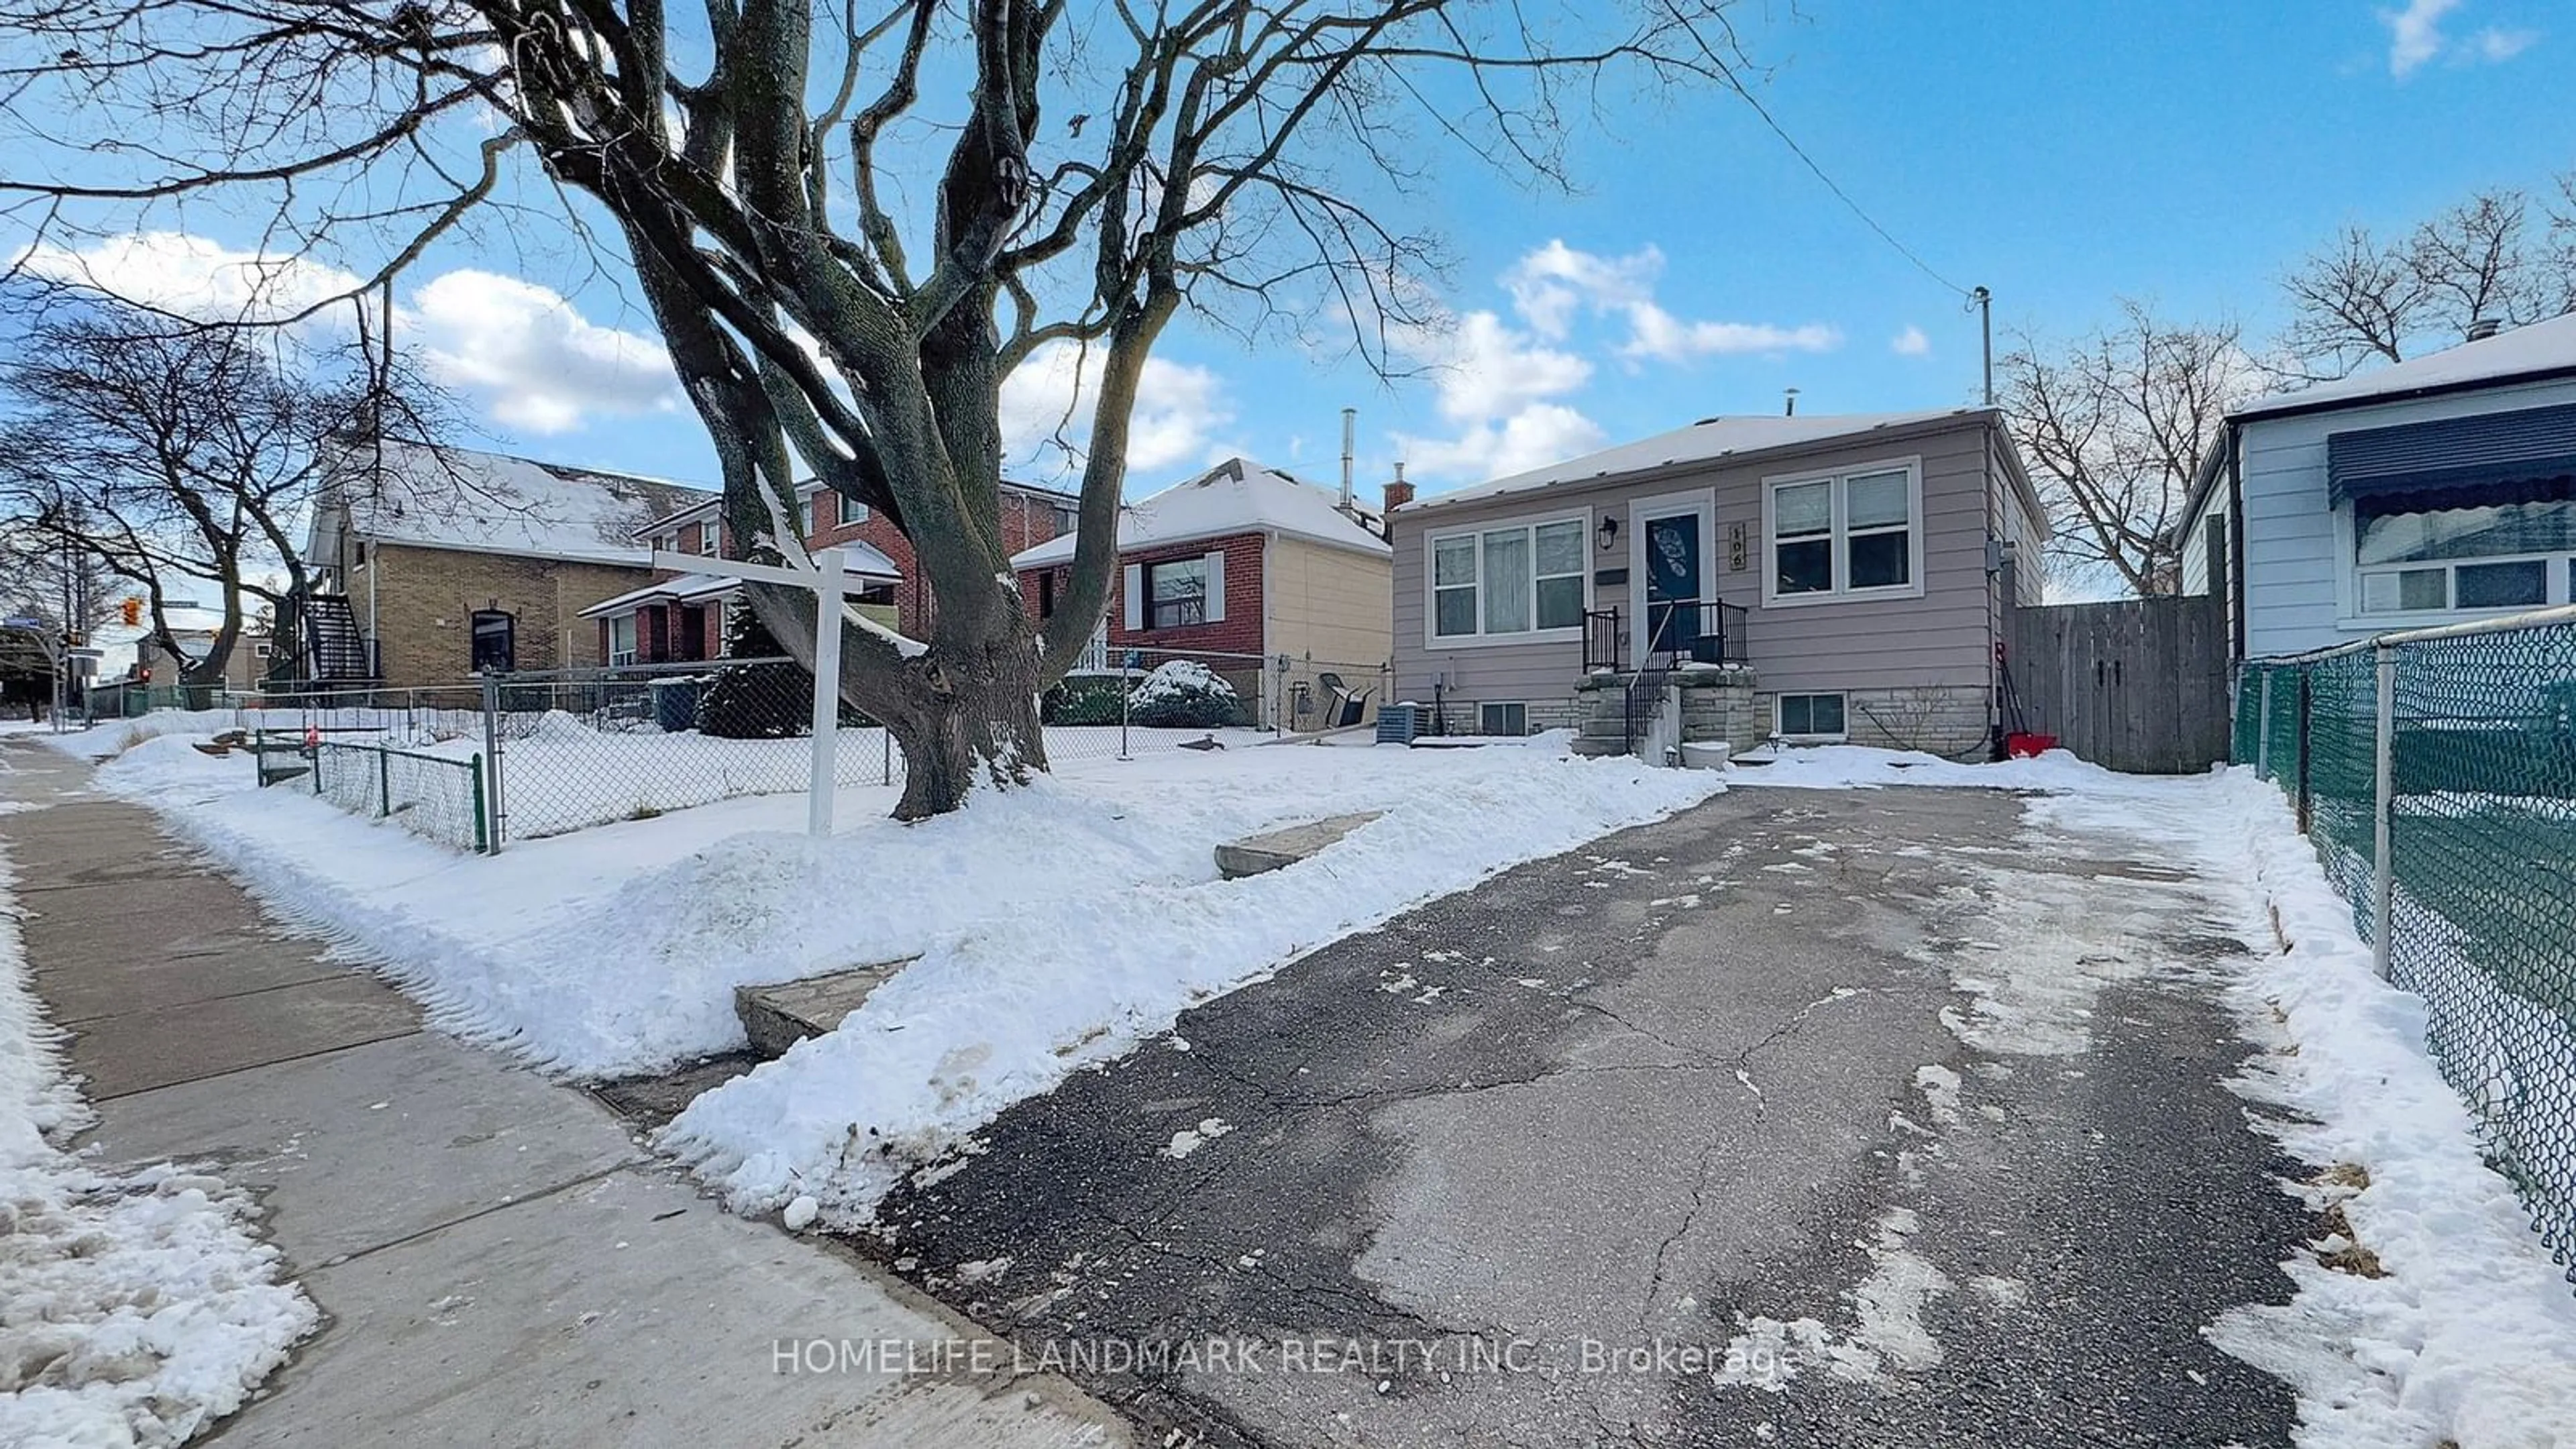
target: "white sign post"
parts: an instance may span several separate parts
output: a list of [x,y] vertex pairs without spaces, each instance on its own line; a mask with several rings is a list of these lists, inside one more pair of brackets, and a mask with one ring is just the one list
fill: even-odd
[[656,549],[650,559],[655,568],[805,588],[816,594],[817,632],[813,657],[812,744],[809,785],[809,835],[820,839],[831,835],[837,757],[838,683],[846,582],[844,551],[829,547],[813,553],[814,570],[757,564]]

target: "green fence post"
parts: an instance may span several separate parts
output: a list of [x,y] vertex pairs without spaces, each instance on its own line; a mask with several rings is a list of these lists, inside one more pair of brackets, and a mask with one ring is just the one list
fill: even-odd
[[483,766],[483,756],[476,754],[470,758],[472,785],[474,825],[474,848],[477,853],[489,853]]
[[2311,786],[2312,722],[2312,684],[2313,666],[2302,666],[2298,672],[2296,732],[2296,823],[2298,832],[2303,836],[2310,833],[2312,813]]
[[390,771],[389,767],[390,751],[379,745],[378,752],[379,759],[380,819],[390,816]]

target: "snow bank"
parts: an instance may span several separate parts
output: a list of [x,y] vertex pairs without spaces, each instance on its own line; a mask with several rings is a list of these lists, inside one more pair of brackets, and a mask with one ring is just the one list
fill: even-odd
[[183,1441],[239,1405],[317,1320],[312,1306],[280,1275],[276,1251],[254,1239],[246,1226],[256,1209],[218,1180],[163,1163],[121,1176],[102,1172],[59,1144],[90,1124],[91,1114],[64,1072],[58,1031],[47,1023],[31,989],[11,891],[15,874],[0,853],[0,1281],[7,1293],[0,1315],[0,1444],[67,1446],[169,1445]]
[[2298,1287],[2291,1304],[2237,1308],[2209,1331],[2221,1348],[2291,1382],[2300,1393],[2299,1445],[2323,1449],[2414,1449],[2449,1441],[2470,1449],[2535,1449],[2576,1443],[2576,1299],[2506,1182],[2479,1156],[2472,1117],[2425,1051],[2422,1000],[2377,979],[2347,903],[2329,884],[2279,792],[2242,769],[2206,778],[2047,799],[2034,808],[2041,821],[2146,834],[2195,859],[2210,890],[2239,909],[2244,940],[2273,945],[2235,992],[2250,1037],[2274,1046],[2237,1086],[2250,1098],[2287,1110],[2268,1124],[2295,1156],[2353,1181],[2305,1190],[2317,1206],[2336,1205],[2387,1274],[2376,1279],[2330,1269],[2304,1253],[2283,1265]]
[[[844,789],[837,805],[845,830],[821,845],[801,835],[801,798],[752,798],[510,846],[499,858],[464,856],[285,789],[256,790],[246,761],[208,759],[175,738],[147,742],[99,771],[100,786],[154,805],[276,910],[397,981],[445,1029],[574,1076],[649,1071],[744,1044],[733,988],[920,955],[929,972],[996,969],[1020,990],[1074,990],[1060,970],[991,965],[995,949],[1192,983],[1242,978],[1293,950],[1513,863],[1688,804],[1719,789],[1719,777],[1568,760],[1555,742],[1453,753],[1272,747],[1072,761],[1028,790],[980,797],[967,812],[907,827],[887,819],[892,791]],[[1380,839],[1371,880],[1319,891],[1296,919],[1276,916],[1275,885],[1250,893],[1215,885],[1214,845],[1292,821],[1369,809],[1389,813],[1353,840]],[[1182,905],[1205,942],[1135,946],[1165,900]],[[1249,941],[1290,943],[1222,969],[1196,959]],[[1246,908],[1275,913],[1254,938],[1228,924]],[[1402,858],[1411,841],[1455,858]],[[1097,1008],[1104,1023],[1124,1009],[1116,999]],[[917,988],[880,992],[890,1007]],[[1328,877],[1357,870],[1317,861]]]
[[[1263,749],[1123,795],[1124,829],[1107,835],[1139,854],[1123,890],[1062,895],[1036,909],[1013,902],[964,928],[945,931],[838,1029],[696,1100],[661,1139],[747,1210],[814,1194],[837,1219],[862,1220],[900,1172],[938,1157],[1004,1108],[1164,1031],[1187,1006],[1265,976],[1305,952],[1513,865],[1688,806],[1721,788],[1713,773],[1651,770],[1629,761],[1583,762],[1563,755],[1560,746],[1455,752]],[[1025,896],[1027,871],[1009,856],[985,863],[983,843],[1050,818],[1088,819],[1103,807],[1056,789],[1015,802],[982,801],[944,825],[959,848],[950,859],[969,889]],[[1387,812],[1310,861],[1240,881],[1218,881],[1206,854],[1217,841],[1271,823],[1364,809]],[[1145,852],[1186,841],[1159,869]],[[1175,828],[1175,809],[1200,817]]]

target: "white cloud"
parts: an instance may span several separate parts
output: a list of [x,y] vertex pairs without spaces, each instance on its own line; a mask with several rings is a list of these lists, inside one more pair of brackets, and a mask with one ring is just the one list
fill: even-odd
[[1631,363],[1651,359],[1675,364],[1710,355],[1828,351],[1841,344],[1840,332],[1817,323],[1794,327],[1727,321],[1685,321],[1658,304],[1654,295],[1667,259],[1652,243],[1619,258],[1577,250],[1554,238],[1517,260],[1501,277],[1518,313],[1538,337],[1558,343],[1566,339],[1579,312],[1623,317],[1630,333],[1616,351]]
[[446,272],[416,291],[398,324],[397,341],[421,344],[425,365],[439,382],[482,395],[495,421],[541,435],[574,430],[599,417],[637,416],[678,407],[677,382],[658,339],[592,323],[560,294],[518,278],[471,269]]
[[[1604,434],[1589,418],[1556,399],[1583,387],[1593,375],[1592,363],[1573,353],[1547,345],[1531,333],[1513,328],[1493,312],[1479,310],[1434,326],[1404,327],[1390,333],[1396,350],[1431,374],[1441,417],[1460,428],[1456,437],[1443,438],[1397,434],[1394,443],[1416,477],[1424,481],[1474,481],[1547,463],[1599,445]],[[1538,303],[1542,317],[1555,303]]]
[[1909,324],[1890,341],[1890,350],[1899,356],[1920,357],[1930,355],[1932,342],[1919,326]]
[[[676,408],[678,392],[661,344],[650,336],[592,324],[562,295],[518,278],[468,268],[441,274],[413,292],[395,314],[396,345],[418,348],[433,379],[474,396],[504,426],[539,433],[567,432],[601,416],[631,416]],[[355,321],[355,304],[322,305],[359,289],[359,275],[315,260],[236,250],[205,237],[165,231],[102,239],[82,249],[40,245],[21,254],[22,264],[35,275],[91,288],[146,307],[198,318],[274,322],[320,307],[303,327],[311,332],[344,337]]]
[[1536,401],[1574,391],[1590,380],[1593,365],[1576,354],[1542,344],[1529,334],[1512,328],[1493,312],[1479,310],[1440,325],[1397,328],[1390,333],[1393,347],[1432,375],[1441,414],[1455,423],[1472,424],[1498,419]]
[[[1106,354],[1062,341],[1042,347],[1004,382],[999,396],[1005,456],[1026,468],[1073,463],[1057,444],[1059,431],[1076,458],[1087,442]],[[1149,357],[1142,372],[1130,427],[1126,462],[1131,476],[1207,458],[1217,435],[1235,416],[1222,379],[1209,368]]]
[[[104,238],[78,250],[47,244],[26,248],[13,260],[28,273],[48,280],[96,290],[146,308],[204,320],[279,321],[360,286],[356,274],[303,257],[266,257],[259,253],[233,250],[208,239],[183,233],[160,231]],[[339,308],[337,321],[345,324],[352,314]],[[316,322],[331,326],[333,319],[324,315]]]
[[2463,0],[2411,0],[2401,9],[2380,9],[2379,17],[2390,33],[2389,66],[2392,75],[2401,80],[2438,59],[2461,65],[2501,63],[2521,54],[2539,40],[2538,31],[2497,26],[2485,26],[2463,41],[2454,42],[2443,32],[2444,21],[2463,4]]
[[1525,255],[1503,274],[1502,282],[1513,298],[1515,309],[1540,336],[1553,340],[1565,339],[1577,310],[1588,305],[1595,313],[1649,303],[1666,259],[1652,243],[1624,258],[1607,258],[1568,247],[1561,240],[1554,239]]
[[2470,48],[2477,59],[2490,63],[2498,63],[2514,58],[2540,39],[2537,30],[2488,27],[2479,31],[2470,41]]
[[1791,352],[1817,353],[1834,350],[1843,341],[1839,330],[1819,323],[1787,328],[1766,324],[1706,321],[1684,322],[1653,303],[1642,303],[1628,309],[1633,335],[1618,351],[1625,358],[1683,362],[1699,356]]
[[1395,441],[1413,476],[1428,481],[1481,481],[1531,469],[1598,449],[1608,442],[1604,430],[1579,411],[1559,403],[1531,403],[1506,418],[1475,424],[1453,439],[1421,438],[1398,433]]

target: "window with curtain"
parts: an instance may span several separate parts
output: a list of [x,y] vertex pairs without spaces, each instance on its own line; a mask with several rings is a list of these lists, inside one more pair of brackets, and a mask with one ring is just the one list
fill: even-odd
[[1580,629],[1585,605],[1585,521],[1578,518],[1479,530],[1434,538],[1431,542],[1430,607],[1433,637],[1449,639],[1539,634]]

